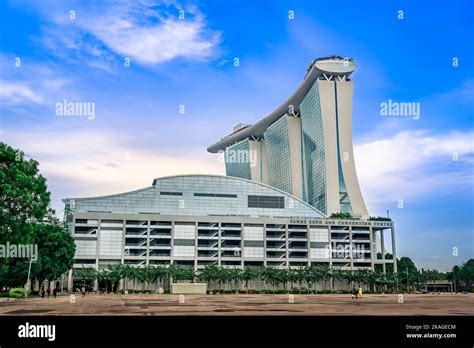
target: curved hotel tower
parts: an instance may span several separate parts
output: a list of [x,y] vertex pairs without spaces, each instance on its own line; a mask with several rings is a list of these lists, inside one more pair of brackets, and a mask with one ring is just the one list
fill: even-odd
[[227,175],[265,183],[300,198],[328,216],[332,213],[349,212],[355,217],[368,218],[368,213],[359,186],[354,161],[352,141],[352,107],[353,83],[350,78],[357,66],[352,60],[335,56],[317,59],[310,65],[303,81],[293,94],[278,108],[260,121],[252,125],[240,124],[234,127],[234,132],[208,147],[210,153],[225,152],[226,171]]

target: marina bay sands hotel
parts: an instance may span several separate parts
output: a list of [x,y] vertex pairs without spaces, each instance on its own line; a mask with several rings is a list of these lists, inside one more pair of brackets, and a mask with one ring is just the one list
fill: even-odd
[[[302,267],[322,264],[341,269],[374,268],[378,264],[384,272],[391,262],[396,273],[396,255],[394,222],[386,218],[370,218],[361,193],[356,173],[352,143],[352,100],[354,85],[351,77],[356,68],[354,60],[333,56],[317,59],[311,63],[301,84],[281,106],[253,125],[237,125],[232,132],[208,148],[209,152],[224,155],[227,175],[179,175],[153,179],[151,186],[129,192],[97,197],[65,198],[65,226],[77,242],[74,268],[91,267],[98,269],[121,263],[139,267],[171,263],[199,270],[210,264],[226,267]],[[391,252],[394,258],[385,258],[386,250],[384,236],[388,230],[391,236]],[[341,214],[332,217],[332,213],[350,213],[351,219],[340,219]]]
[[281,106],[254,125],[246,125],[240,124],[234,127],[234,132],[209,147],[208,152],[225,151],[226,175],[262,182],[298,197],[326,215],[333,213],[346,212],[356,217],[368,218],[368,213],[359,186],[355,168],[352,141],[352,110],[353,82],[350,78],[356,67],[352,59],[345,59],[338,57],[316,59],[309,67],[306,77],[297,89]]

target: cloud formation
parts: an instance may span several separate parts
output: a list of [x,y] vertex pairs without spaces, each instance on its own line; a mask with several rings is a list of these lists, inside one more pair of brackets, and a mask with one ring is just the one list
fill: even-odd
[[0,104],[14,106],[23,104],[40,105],[51,103],[56,99],[58,94],[72,81],[62,76],[51,67],[35,62],[29,61],[26,63],[19,60],[19,66],[15,65],[17,57],[4,55],[0,55]]
[[392,137],[377,139],[356,145],[354,150],[358,175],[361,183],[361,188],[369,206],[369,210],[382,203],[389,202],[395,202],[399,199],[408,200],[415,200],[430,195],[443,194],[462,187],[472,187],[474,179],[472,169],[474,161],[474,132],[453,131],[441,134],[433,134],[426,130],[417,131],[402,131]]
[[43,27],[44,34],[43,42],[58,55],[71,57],[84,60],[90,65],[108,69],[116,55],[121,56],[120,62],[129,57],[131,64],[137,63],[147,65],[161,64],[179,58],[195,60],[200,60],[213,58],[218,55],[221,38],[221,32],[209,29],[203,14],[194,6],[183,7],[171,1],[119,1],[116,5],[101,7],[86,5],[80,3],[70,6],[71,10],[55,10],[52,14],[42,9],[45,16],[51,21]]

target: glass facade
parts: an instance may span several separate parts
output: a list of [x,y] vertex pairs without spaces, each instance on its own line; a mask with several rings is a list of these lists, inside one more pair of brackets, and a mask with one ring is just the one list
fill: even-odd
[[324,138],[322,119],[317,80],[308,93],[300,104],[300,115],[302,132],[304,171],[303,175],[305,179],[307,199],[308,203],[325,214],[327,210],[326,201],[326,176],[325,161]]
[[[306,203],[286,193],[264,184],[233,177],[225,176],[199,175],[185,175],[155,179],[153,187],[116,195],[87,198],[67,199],[65,203],[69,206],[73,201],[75,208],[75,212],[104,213],[123,213],[189,215],[242,216],[255,217],[259,216],[300,217],[324,217],[321,213]],[[180,193],[180,195],[162,195],[169,192]],[[113,224],[109,227],[121,227]]]
[[268,180],[268,184],[291,194],[292,190],[291,168],[290,161],[290,152],[288,131],[287,116],[283,116],[283,117],[270,126],[264,133],[266,162]]
[[249,140],[246,139],[227,148],[226,147],[225,153],[226,175],[251,180],[251,170],[250,166],[251,164],[250,155]]

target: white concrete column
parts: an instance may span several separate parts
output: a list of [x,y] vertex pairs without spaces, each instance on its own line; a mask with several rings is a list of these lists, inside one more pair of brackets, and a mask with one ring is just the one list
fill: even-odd
[[392,243],[393,261],[394,261],[393,268],[393,272],[396,273],[397,273],[397,259],[396,254],[397,256],[396,250],[395,231],[395,227],[393,222],[392,221],[391,235]]
[[381,229],[380,232],[381,240],[381,244],[382,262],[383,260],[382,266],[382,270],[385,275],[386,271],[385,256],[384,236],[384,229]]
[[70,269],[68,273],[68,277],[67,288],[68,293],[72,292],[73,288],[73,269]]

